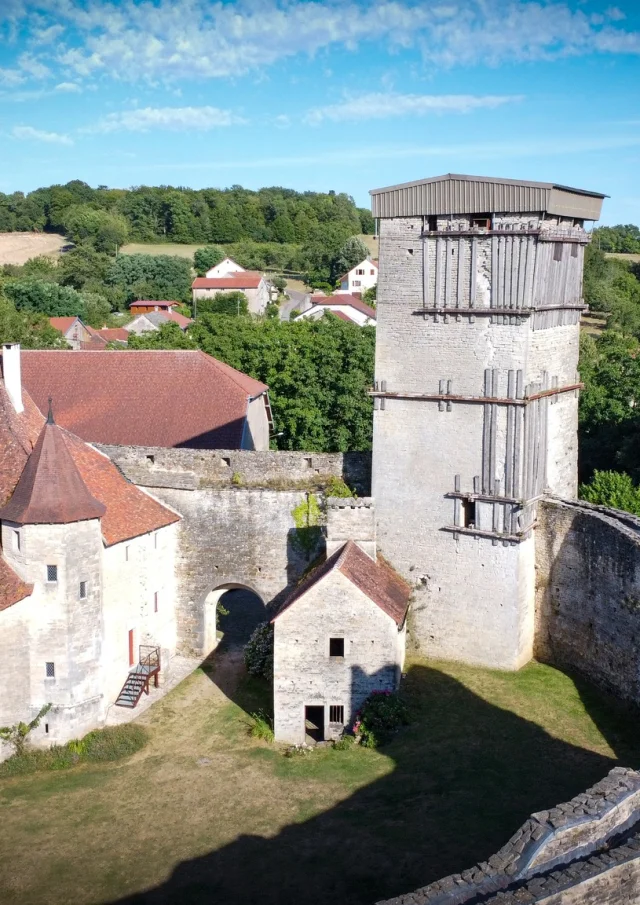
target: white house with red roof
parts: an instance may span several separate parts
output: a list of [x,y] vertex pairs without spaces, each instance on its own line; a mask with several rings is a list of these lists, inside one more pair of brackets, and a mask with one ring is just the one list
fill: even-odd
[[197,277],[192,284],[192,295],[195,304],[198,299],[213,298],[218,292],[227,293],[233,291],[240,291],[247,297],[249,312],[258,315],[263,314],[270,300],[269,285],[261,273],[254,271],[240,271],[214,277]]
[[340,288],[336,291],[337,293],[360,294],[366,290],[372,288],[377,285],[378,277],[378,261],[367,258],[359,263],[349,271],[340,277]]
[[90,329],[82,321],[78,316],[60,316],[58,317],[49,317],[48,319],[51,326],[62,334],[69,346],[73,349],[81,349],[82,343],[89,342],[91,338]]
[[392,692],[398,688],[405,654],[406,620],[411,588],[387,563],[373,560],[357,543],[349,539],[294,589],[272,621],[274,626],[274,730],[276,740],[295,744],[339,738],[345,729],[351,727],[358,711],[368,696],[375,692]]
[[216,265],[205,272],[205,278],[215,278],[229,275],[229,274],[246,272],[244,268],[232,259],[230,257],[226,257]]
[[[56,423],[50,407],[46,420],[21,384],[19,347],[4,345],[0,386],[0,525],[2,544],[0,555],[0,726],[31,720],[46,703],[53,706],[29,740],[39,746],[66,742],[104,724],[113,705],[131,708],[150,685],[169,676],[177,645],[175,560],[179,514],[129,482],[108,458]],[[11,752],[0,744],[0,759]]]
[[310,307],[295,317],[295,321],[310,319],[315,320],[325,315],[328,311],[343,320],[352,322],[360,326],[376,326],[376,310],[362,301],[359,297],[347,294],[336,294],[331,296],[312,296],[310,300]]

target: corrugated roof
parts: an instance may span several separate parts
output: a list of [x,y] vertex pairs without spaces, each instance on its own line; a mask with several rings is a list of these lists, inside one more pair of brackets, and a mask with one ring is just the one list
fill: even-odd
[[599,218],[603,199],[608,196],[598,192],[551,183],[472,176],[461,174],[448,174],[371,190],[373,216],[380,218],[429,215],[544,212],[581,219],[595,220]]
[[301,597],[333,571],[339,571],[400,626],[404,622],[411,592],[410,586],[384,561],[374,561],[353,541],[349,540],[346,544],[312,572],[294,591],[285,601],[272,622]]
[[86,441],[106,444],[202,448],[240,448],[247,412],[248,399],[267,393],[267,386],[200,351],[180,350],[63,351],[54,350],[22,350],[21,357],[23,383],[42,412],[47,412],[49,395],[53,398],[57,422]]

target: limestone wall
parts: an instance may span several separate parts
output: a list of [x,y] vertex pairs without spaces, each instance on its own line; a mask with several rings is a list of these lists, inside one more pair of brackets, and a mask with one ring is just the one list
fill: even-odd
[[603,780],[585,792],[551,810],[533,814],[501,850],[483,863],[380,905],[461,905],[481,902],[487,905],[597,905],[630,905],[640,899],[640,773],[623,768],[615,768]]
[[546,500],[539,510],[539,524],[536,534],[536,615],[535,654],[537,658],[582,672],[590,679],[623,697],[640,703],[640,520],[628,514],[575,501]]

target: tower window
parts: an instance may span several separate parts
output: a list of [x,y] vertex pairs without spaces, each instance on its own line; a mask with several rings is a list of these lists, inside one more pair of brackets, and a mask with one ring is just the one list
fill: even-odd
[[45,670],[46,678],[55,678],[55,662],[46,662]]
[[20,552],[21,546],[21,539],[19,530],[13,530],[13,549]]
[[87,582],[85,581],[81,581],[79,587],[79,595],[80,599],[85,599],[87,596]]
[[476,501],[469,499],[462,499],[462,516],[463,522],[462,527],[476,527]]
[[158,591],[154,592],[154,612],[156,613],[158,612],[159,596]]
[[126,544],[125,549],[125,560],[127,563],[130,559],[130,546]]
[[576,258],[578,257],[578,245],[577,243],[573,243],[571,247],[571,257]]
[[154,464],[155,462],[155,456],[151,454],[149,454],[145,456],[147,460],[150,464]]
[[428,231],[433,232],[437,231],[438,226],[437,223],[437,215],[430,215],[428,218]]
[[344,725],[344,705],[330,705],[329,710],[329,722],[337,724]]
[[58,581],[58,569],[57,565],[47,565],[46,570],[47,568],[47,582],[54,583]]
[[342,658],[344,657],[344,638],[334,638],[329,639],[329,657]]
[[562,260],[563,256],[563,243],[558,242],[554,243],[554,247],[553,260],[558,262]]

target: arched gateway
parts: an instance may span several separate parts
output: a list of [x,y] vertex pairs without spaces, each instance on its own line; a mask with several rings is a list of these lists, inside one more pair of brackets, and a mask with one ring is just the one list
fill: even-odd
[[236,582],[226,582],[210,591],[205,598],[203,609],[203,655],[208,655],[217,647],[220,640],[224,638],[226,644],[232,646],[242,646],[247,642],[254,628],[268,617],[264,600],[258,592],[249,585]]

